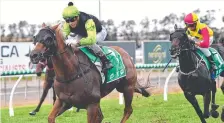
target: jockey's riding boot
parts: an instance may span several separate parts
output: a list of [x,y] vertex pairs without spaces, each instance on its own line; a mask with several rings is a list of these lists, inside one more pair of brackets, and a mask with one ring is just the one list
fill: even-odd
[[109,69],[113,67],[112,63],[108,60],[105,54],[104,54],[100,56],[99,54],[100,59],[103,64],[103,70],[102,71],[108,70]]
[[96,44],[93,45],[88,47],[94,52],[95,55],[99,56],[100,59],[103,65],[103,67],[102,71],[108,70],[109,69],[113,67],[112,63],[108,60],[106,56],[103,52],[101,48]]
[[211,69],[213,69],[210,71],[214,71],[213,72],[218,69],[215,64],[214,60],[213,59],[211,54],[208,58],[207,56],[207,58],[209,61],[211,65]]

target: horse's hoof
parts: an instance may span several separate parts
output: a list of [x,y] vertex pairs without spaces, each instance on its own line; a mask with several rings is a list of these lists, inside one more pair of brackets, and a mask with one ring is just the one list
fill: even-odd
[[211,116],[214,118],[218,118],[219,116],[219,115],[218,111],[211,111]]
[[80,108],[78,108],[77,107],[76,112],[80,112]]
[[206,119],[210,117],[210,113],[206,113],[205,115],[204,113],[204,118]]
[[202,121],[202,123],[208,123],[206,121]]
[[221,119],[224,123],[224,107],[223,107],[221,115]]
[[33,115],[32,116],[36,115],[36,112],[34,111],[30,112],[29,111],[29,115]]
[[211,107],[213,111],[217,110],[219,107],[219,105],[215,104],[214,105],[213,103]]

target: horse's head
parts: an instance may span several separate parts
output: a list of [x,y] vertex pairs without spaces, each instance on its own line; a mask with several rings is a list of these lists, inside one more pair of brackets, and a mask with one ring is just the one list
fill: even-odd
[[175,24],[175,30],[174,32],[170,34],[171,47],[170,52],[172,58],[177,58],[180,54],[182,51],[186,51],[192,49],[194,49],[194,45],[192,45],[192,43],[189,39],[186,33],[186,29],[182,28],[177,28]]
[[33,41],[33,42],[35,46],[33,50],[32,50],[30,54],[30,58],[32,63],[37,64],[38,62],[46,57],[50,57],[49,56],[54,54],[56,52],[57,44],[55,33],[55,31],[58,26],[58,25],[51,27],[46,27],[44,23],[42,26],[42,30],[41,28],[38,33],[34,36]]

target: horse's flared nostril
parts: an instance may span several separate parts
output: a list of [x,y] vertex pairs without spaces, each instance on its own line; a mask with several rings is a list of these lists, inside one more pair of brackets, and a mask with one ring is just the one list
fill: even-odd
[[35,58],[39,56],[37,54],[33,54],[32,53],[31,58]]
[[30,54],[30,60],[33,64],[37,64],[39,61],[39,57],[38,53],[32,52]]

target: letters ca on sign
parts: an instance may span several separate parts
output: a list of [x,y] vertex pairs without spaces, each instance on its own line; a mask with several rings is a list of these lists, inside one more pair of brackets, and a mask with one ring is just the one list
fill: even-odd
[[12,57],[19,57],[19,55],[17,47],[14,45],[11,46],[7,45],[1,45],[1,53],[0,51],[1,55],[1,58]]

